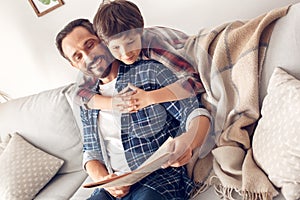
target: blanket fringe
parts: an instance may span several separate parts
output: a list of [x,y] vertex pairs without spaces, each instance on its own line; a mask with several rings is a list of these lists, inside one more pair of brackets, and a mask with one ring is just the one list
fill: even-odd
[[191,196],[192,200],[194,198],[201,193],[205,192],[211,185],[206,182],[197,182],[199,183],[194,183],[196,184],[195,188],[192,193]]
[[234,188],[225,187],[221,185],[214,185],[214,187],[216,194],[221,198],[219,199],[230,200],[235,200],[235,198],[233,196],[233,192],[237,190]]
[[255,192],[245,191],[238,190],[237,188],[227,187],[225,187],[219,184],[215,184],[217,185],[214,185],[215,192],[216,192],[220,199],[229,200],[241,200],[239,199],[246,200],[272,200],[273,198],[272,194],[268,192],[263,192],[259,193]]
[[243,200],[271,200],[273,199],[273,195],[272,194],[268,192],[260,193],[255,193],[247,191],[242,191],[241,194],[243,196]]
[[191,196],[191,199],[194,199],[195,197],[209,189],[213,184],[214,186],[214,182],[212,181],[214,177],[216,177],[214,172],[212,168],[209,173],[205,179],[202,179],[202,181],[195,181],[194,179],[195,187],[190,196]]

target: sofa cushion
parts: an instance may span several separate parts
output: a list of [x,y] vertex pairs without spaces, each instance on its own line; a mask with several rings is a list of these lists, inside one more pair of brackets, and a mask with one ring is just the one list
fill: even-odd
[[[65,174],[61,174],[57,175],[48,183],[47,187],[43,188],[34,199],[35,200],[70,200],[74,193],[80,188],[82,188],[82,184],[84,180],[85,180],[87,176],[86,172],[82,170],[83,171],[74,172]],[[83,200],[88,198],[76,198],[78,199],[73,199],[76,200]],[[90,196],[85,196],[88,197]]]
[[253,155],[256,162],[266,173],[274,185],[281,189],[283,196],[287,199],[300,199],[300,175],[299,171],[300,167],[300,125],[300,81],[279,68],[275,68],[270,80],[266,96],[263,102],[261,113],[262,117],[259,121],[253,137]]
[[[73,195],[70,199],[71,200],[88,199],[92,194],[95,189],[96,188],[86,188],[80,187]],[[82,184],[82,185],[93,182],[93,180],[88,176],[84,181]]]
[[51,154],[64,160],[64,164],[58,173],[68,173],[82,170],[82,144],[81,135],[73,114],[71,107],[68,102],[66,96],[66,91],[70,91],[74,86],[73,84],[53,89],[29,96],[11,100],[5,103],[0,103],[0,131],[1,137],[8,133],[18,132],[21,135],[28,141],[37,147]]
[[6,199],[15,200],[13,199],[31,200],[49,181],[57,172],[63,164],[63,160],[55,157],[35,147],[25,140],[20,136],[16,133],[14,133],[8,143],[0,157],[0,199]]

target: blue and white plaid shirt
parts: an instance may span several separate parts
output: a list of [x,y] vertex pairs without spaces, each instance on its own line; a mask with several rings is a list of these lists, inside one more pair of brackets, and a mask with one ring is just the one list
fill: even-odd
[[[175,137],[185,132],[187,116],[195,109],[199,107],[199,103],[196,97],[192,97],[182,100],[152,105],[140,110],[136,113],[122,114],[121,119],[121,137],[126,157],[129,167],[133,170],[140,166],[145,160],[161,146],[168,137]],[[120,65],[116,83],[116,87],[117,91],[121,91],[130,83],[146,91],[159,89],[177,81],[179,79],[170,70],[158,62],[150,60],[147,61],[141,60],[131,65]],[[159,169],[142,180],[140,183],[157,191],[168,199],[188,199],[194,185],[191,179],[187,175],[185,167],[180,167],[176,168],[170,167],[166,169]],[[83,124],[84,142],[84,154],[83,165],[90,160],[98,160],[106,165],[101,150],[101,146],[98,131],[98,120],[99,110],[87,110],[81,107],[81,116]],[[95,93],[102,86],[98,84],[95,87]]]

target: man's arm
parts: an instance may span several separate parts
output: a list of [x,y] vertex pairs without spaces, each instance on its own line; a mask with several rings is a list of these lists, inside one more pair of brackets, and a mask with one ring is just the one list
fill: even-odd
[[161,167],[165,168],[169,166],[176,167],[178,167],[183,166],[189,162],[193,155],[193,153],[198,153],[194,151],[204,143],[206,138],[210,131],[209,132],[210,126],[210,119],[206,116],[201,116],[195,117],[195,118],[191,120],[188,130],[184,133],[174,139],[173,148],[173,153],[172,153],[168,162]]
[[105,179],[103,178],[109,174],[104,164],[103,164],[98,160],[90,160],[85,164],[85,168],[88,174],[92,179],[94,182],[99,181]]
[[[166,106],[167,111],[181,123],[181,128],[187,130],[178,136],[175,137],[173,145],[173,152],[168,163],[164,167],[172,165],[173,166],[181,166],[188,163],[191,158],[194,151],[204,143],[206,137],[209,132],[210,123],[211,117],[208,111],[202,106],[200,101],[194,96],[193,97],[185,99],[171,103],[165,103],[164,106]],[[172,83],[172,72],[162,67],[157,74],[157,82],[161,85],[170,84],[170,80]],[[166,77],[170,77],[167,80]],[[182,125],[186,125],[184,128]]]
[[[117,175],[113,174],[109,174],[104,164],[103,164],[98,160],[91,160],[86,163],[85,166],[87,172],[94,182],[95,182],[111,178]],[[119,198],[121,198],[125,196],[129,193],[130,189],[130,186],[120,186],[122,187],[117,187],[105,188],[105,190],[109,192],[112,196]]]

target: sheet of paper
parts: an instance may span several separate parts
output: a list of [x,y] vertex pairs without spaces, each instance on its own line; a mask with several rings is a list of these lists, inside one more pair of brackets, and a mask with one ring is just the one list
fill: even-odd
[[173,138],[170,137],[165,141],[163,145],[138,168],[135,170],[131,172],[105,180],[97,182],[89,183],[82,186],[85,188],[89,188],[98,187],[103,188],[114,187],[132,185],[147,176],[154,171],[158,170],[165,163],[169,160],[169,158],[171,151],[172,146],[169,144],[172,142]]

